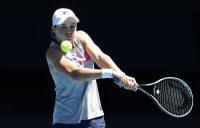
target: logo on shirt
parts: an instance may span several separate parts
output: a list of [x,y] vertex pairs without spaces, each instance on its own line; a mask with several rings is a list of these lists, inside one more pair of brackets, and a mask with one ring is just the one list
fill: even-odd
[[85,64],[89,59],[90,61],[90,58],[86,51],[84,51],[83,56],[78,58],[77,57],[77,62],[81,65]]

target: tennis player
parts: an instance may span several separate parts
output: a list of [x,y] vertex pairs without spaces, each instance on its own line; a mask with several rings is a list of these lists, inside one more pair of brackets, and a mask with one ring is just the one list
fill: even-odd
[[[55,85],[55,89],[56,95],[53,116],[52,128],[104,128],[105,126],[104,113],[101,104],[98,90],[96,80],[101,79],[117,77],[121,80],[118,84],[122,87],[126,84],[135,90],[137,90],[138,85],[136,81],[133,77],[128,76],[122,71],[118,67],[109,56],[102,52],[99,47],[95,44],[89,35],[85,32],[81,30],[77,30],[77,23],[79,23],[79,20],[72,10],[65,8],[58,8],[54,13],[52,17],[52,30],[51,32],[52,40],[48,49],[46,53],[46,57],[50,73],[54,81]],[[61,50],[60,47],[61,41],[67,40],[71,42],[73,47],[72,50],[66,53]],[[98,65],[99,69],[94,69],[94,62]]]

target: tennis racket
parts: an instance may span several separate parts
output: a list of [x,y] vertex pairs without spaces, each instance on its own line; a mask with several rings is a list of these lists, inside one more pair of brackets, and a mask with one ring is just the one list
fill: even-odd
[[[191,90],[189,86],[182,80],[178,78],[174,77],[165,77],[161,79],[160,79],[155,82],[148,84],[139,84],[138,89],[152,99],[161,110],[170,116],[180,118],[178,117],[183,117],[189,114],[192,109],[193,105],[193,95]],[[114,77],[113,80],[113,82],[117,84],[119,81],[120,80],[116,77]],[[129,86],[124,86],[125,89],[132,90]]]

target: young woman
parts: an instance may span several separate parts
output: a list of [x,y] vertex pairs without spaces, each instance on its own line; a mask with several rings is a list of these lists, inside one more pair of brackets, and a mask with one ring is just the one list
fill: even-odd
[[[105,128],[104,113],[101,104],[98,90],[96,80],[100,79],[118,77],[120,81],[118,85],[122,86],[127,85],[135,90],[137,90],[138,85],[135,79],[129,76],[122,72],[109,56],[102,52],[99,47],[95,44],[89,35],[85,32],[77,29],[77,23],[79,23],[79,20],[76,16],[72,10],[65,8],[58,8],[54,13],[52,19],[52,41],[46,53],[46,56],[49,69],[50,72],[55,84],[55,90],[56,94],[52,128],[89,128],[87,127],[96,128]],[[60,44],[66,40],[70,41],[73,47],[71,51],[67,52],[63,52],[60,48]],[[99,66],[99,69],[94,69],[94,62]]]

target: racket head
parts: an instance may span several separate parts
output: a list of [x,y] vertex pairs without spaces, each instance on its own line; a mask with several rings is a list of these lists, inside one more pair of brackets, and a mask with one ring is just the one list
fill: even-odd
[[[174,77],[165,77],[153,83],[144,85],[144,84],[137,88],[145,93],[152,98],[154,102],[155,101],[159,108],[169,115],[173,117],[178,117],[176,118],[183,117],[189,114],[192,109],[193,105],[193,95],[191,90],[189,86],[182,80],[178,78]],[[153,93],[150,93],[145,91],[142,86],[153,86]]]

